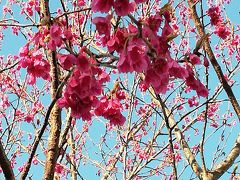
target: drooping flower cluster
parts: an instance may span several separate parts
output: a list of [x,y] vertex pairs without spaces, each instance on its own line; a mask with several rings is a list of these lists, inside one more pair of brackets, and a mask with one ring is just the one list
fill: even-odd
[[216,26],[216,28],[214,32],[216,34],[221,38],[224,39],[228,38],[226,37],[230,35],[230,30],[224,25],[218,25],[220,26]]
[[111,98],[109,99],[105,96],[103,96],[100,101],[99,107],[95,110],[95,114],[98,116],[102,116],[107,119],[110,120],[110,124],[117,125],[123,125],[126,120],[126,119],[121,113],[122,109],[123,109],[119,99],[117,98]]
[[22,8],[20,13],[22,14],[26,13],[30,16],[33,16],[34,12],[35,10],[35,12],[40,10],[39,2],[34,0],[30,0],[28,1],[23,3],[23,8]]
[[189,66],[187,66],[188,76],[186,79],[186,83],[189,87],[197,92],[198,96],[201,96],[206,97],[208,95],[208,91],[205,86],[201,83],[199,79],[197,79],[194,77],[194,73],[191,67]]
[[124,16],[128,14],[133,11],[134,11],[135,5],[135,3],[142,3],[148,1],[146,0],[135,0],[135,2],[129,2],[129,0],[93,0],[92,4],[92,8],[93,12],[97,12],[108,13],[113,6],[117,15],[120,16]]
[[46,80],[50,80],[50,74],[49,76],[50,66],[47,60],[43,59],[42,51],[38,50],[31,52],[29,50],[28,44],[26,45],[20,49],[20,53],[19,54],[21,59],[20,62],[19,66],[23,68],[27,68],[28,78],[28,82],[29,84],[33,84],[36,82],[36,78],[40,77]]
[[57,48],[62,46],[66,40],[70,41],[73,40],[73,36],[72,32],[68,29],[67,28],[63,28],[62,26],[65,22],[63,20],[62,22],[56,23],[55,23],[52,25],[51,25],[50,29],[49,29],[44,26],[41,27],[40,31],[37,32],[34,36],[30,42],[31,43],[33,43],[36,47],[40,46],[50,50],[55,51]]
[[106,72],[99,68],[93,66],[94,62],[89,59],[85,55],[81,54],[77,57],[73,55],[67,55],[59,54],[58,57],[62,65],[65,69],[69,69],[73,64],[76,64],[76,68],[73,73],[63,93],[63,97],[59,99],[58,104],[60,107],[71,108],[71,115],[76,118],[81,118],[84,120],[90,120],[94,113],[99,116],[102,116],[109,120],[110,120],[110,124],[118,125],[122,125],[125,121],[125,117],[121,113],[122,108],[119,100],[115,99],[110,99],[103,98],[99,101],[97,96],[102,93],[102,84],[110,80],[109,76]]
[[72,116],[76,118],[81,118],[84,120],[90,120],[92,115],[91,112],[92,108],[97,107],[98,105],[98,100],[96,96],[100,94],[101,94],[102,88],[102,83],[105,81],[99,82],[101,81],[97,80],[95,76],[99,73],[98,69],[90,66],[90,59],[89,59],[84,55],[79,55],[76,59],[76,66],[77,66],[72,75],[63,94],[63,97],[59,99],[58,104],[61,107],[69,108],[70,107],[72,111]]
[[210,18],[211,25],[215,25],[214,26],[220,23],[222,23],[223,20],[221,16],[221,10],[219,6],[212,6],[214,7],[210,7],[207,12],[207,13],[210,17]]
[[129,40],[127,48],[121,51],[120,57],[119,60],[117,67],[118,67],[119,72],[134,72],[132,71],[141,72],[147,70],[148,66],[150,62],[149,58],[147,55],[147,50],[148,50],[147,46],[143,40],[138,38],[139,39],[136,38]]
[[214,6],[210,8],[209,8],[207,12],[207,13],[210,17],[210,19],[211,25],[215,26],[215,30],[214,33],[218,35],[220,38],[225,39],[226,39],[229,34],[230,36],[230,31],[228,27],[224,24],[223,17],[221,15],[221,11],[220,6]]
[[[97,30],[100,35],[108,36],[107,42],[102,44],[106,44],[110,52],[116,51],[119,55],[119,60],[117,66],[119,73],[138,72],[143,72],[145,75],[144,83],[146,87],[153,86],[157,94],[158,93],[165,93],[168,89],[168,85],[170,81],[170,77],[179,78],[186,80],[187,84],[191,89],[196,90],[199,96],[207,96],[207,90],[201,82],[194,77],[194,74],[178,64],[170,55],[170,50],[169,39],[174,36],[174,31],[170,24],[171,20],[171,14],[167,10],[161,13],[157,13],[144,20],[141,26],[141,34],[139,34],[139,28],[129,23],[128,29],[119,28],[110,36],[110,17],[97,17],[93,19]],[[189,53],[189,62],[193,65],[197,65],[201,64],[200,58],[196,54]],[[107,4],[101,4],[102,9],[107,8],[109,11]],[[160,29],[161,25],[164,21],[164,25],[161,31]],[[107,1],[96,1],[94,2],[102,3]],[[162,35],[158,35],[160,31]]]

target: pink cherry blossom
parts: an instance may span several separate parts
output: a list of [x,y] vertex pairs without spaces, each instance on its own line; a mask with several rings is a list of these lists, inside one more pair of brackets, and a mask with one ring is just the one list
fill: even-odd
[[147,55],[147,51],[148,49],[146,45],[143,40],[139,39],[132,39],[129,43],[126,50],[124,50],[121,52],[119,61],[117,66],[120,73],[121,72],[134,72],[132,71],[141,72],[147,70],[149,63],[149,59]]
[[196,55],[194,54],[190,54],[189,57],[190,61],[193,65],[197,65],[201,64],[200,58]]
[[156,92],[157,93],[165,93],[167,90],[167,86],[169,82],[169,65],[167,61],[163,59],[157,59],[150,67],[146,72],[145,80],[144,80],[147,86],[148,86],[152,85]]
[[220,6],[214,6],[210,8],[209,8],[207,12],[207,13],[210,17],[210,20],[212,25],[216,25],[222,22],[221,11]]
[[60,27],[59,26],[54,24],[54,25],[51,26],[50,31],[50,39],[48,43],[48,48],[52,50],[56,50],[56,47],[60,47],[62,44],[62,37],[61,37],[63,33]]
[[136,0],[134,1],[138,4],[139,3],[143,3],[147,1],[148,0]]
[[109,12],[109,11],[113,5],[114,0],[93,0],[92,3],[92,7],[91,5],[93,12],[100,12],[105,13]]
[[134,4],[129,2],[129,0],[115,0],[114,4],[114,8],[117,15],[120,16],[124,16],[128,14],[134,10]]
[[108,98],[104,97],[100,100],[100,104],[99,107],[95,109],[95,114],[99,116],[102,116],[107,119],[110,120],[110,124],[115,125],[123,125],[126,120],[126,119],[121,113],[122,107],[120,102],[119,99],[116,98],[108,100],[106,99]]
[[95,17],[92,21],[96,26],[97,32],[98,30],[99,35],[103,35],[108,36],[110,35],[111,26],[110,22],[111,18],[111,16],[106,16],[108,17]]
[[113,52],[115,50],[119,53],[121,52],[124,47],[124,45],[127,39],[127,34],[128,34],[126,29],[124,29],[118,28],[115,33],[115,34],[112,35],[107,43],[108,50],[111,52]]
[[216,26],[216,28],[214,32],[216,34],[221,38],[224,39],[228,38],[226,37],[231,34],[229,29],[225,26],[223,25],[218,25],[220,26]]
[[[29,55],[25,56],[27,51],[25,46],[25,51],[21,50],[20,53],[22,57],[20,61],[19,66],[23,68],[27,68],[27,71],[29,75],[28,78],[28,82],[29,84],[33,84],[37,81],[36,80],[37,77],[41,77],[46,80],[50,80],[50,73],[49,75],[50,70],[50,66],[49,64],[46,60],[42,59],[42,52],[39,50],[36,51],[32,53],[32,56]],[[26,53],[23,53],[24,52]]]
[[77,60],[77,59],[74,55],[70,54],[67,55],[63,54],[57,54],[57,58],[59,59],[61,66],[65,69],[69,70],[73,65],[74,64],[76,64]]

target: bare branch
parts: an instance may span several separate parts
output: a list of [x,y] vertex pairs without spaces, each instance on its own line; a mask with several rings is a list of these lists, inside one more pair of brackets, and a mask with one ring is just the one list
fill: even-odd
[[1,140],[0,143],[0,165],[4,174],[5,178],[9,180],[13,180],[15,179],[12,167],[11,168],[11,163],[7,157],[5,153],[5,151],[3,147]]

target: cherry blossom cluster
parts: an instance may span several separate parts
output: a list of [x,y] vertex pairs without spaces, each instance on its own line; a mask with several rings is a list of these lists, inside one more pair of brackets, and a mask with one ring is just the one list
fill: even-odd
[[110,121],[110,124],[115,125],[123,125],[126,120],[126,119],[121,113],[123,109],[122,105],[120,101],[124,99],[125,99],[125,94],[118,89],[117,89],[116,93],[116,97],[112,97],[104,96],[101,98],[99,106],[96,110],[95,108],[95,114],[98,116],[102,116]]
[[[167,11],[161,14],[159,12],[152,16],[148,19],[142,20],[142,24],[137,27],[129,23],[128,29],[118,28],[111,36],[111,16],[101,17],[95,17],[93,21],[99,34],[103,36],[103,40],[109,51],[112,52],[116,51],[119,55],[119,60],[117,66],[119,73],[138,72],[144,72],[145,76],[144,83],[146,87],[153,86],[157,94],[158,93],[164,93],[168,90],[168,86],[171,77],[180,78],[186,81],[188,86],[197,91],[198,96],[207,97],[208,91],[200,81],[194,77],[194,74],[189,65],[187,68],[180,66],[178,62],[171,58],[170,51],[169,38],[174,35],[174,30],[170,25],[171,19],[171,15],[169,11]],[[188,57],[190,60],[191,64],[195,65],[202,64],[198,56],[194,54],[189,54]],[[108,11],[110,7],[106,8],[102,3],[96,10],[102,12],[104,6]],[[160,26],[164,21],[164,27],[163,25],[161,36],[157,35],[160,31]]]
[[129,0],[107,0],[109,1],[103,0],[93,0],[92,4],[92,8],[93,12],[97,12],[108,13],[112,7],[113,7],[115,11],[118,16],[124,16],[128,14],[133,11],[134,11],[135,5],[141,3],[148,1],[146,0],[134,0],[134,2],[129,2]]
[[230,36],[230,31],[224,23],[223,18],[221,15],[221,11],[220,6],[214,6],[210,8],[209,8],[207,12],[208,16],[210,16],[210,19],[211,25],[215,26],[215,30],[214,33],[218,35],[220,38],[225,39],[226,39],[229,34]]
[[110,80],[108,74],[99,68],[95,66],[91,66],[91,62],[94,63],[93,60],[86,57],[85,54],[80,54],[77,58],[73,55],[69,54],[70,55],[64,55],[60,54],[58,56],[61,63],[64,68],[68,69],[71,65],[76,64],[76,67],[63,93],[63,97],[59,99],[58,104],[61,107],[69,108],[70,107],[72,111],[71,115],[76,118],[81,118],[84,120],[90,120],[93,114],[91,110],[99,106],[99,99],[96,97],[102,93],[102,84]]
[[50,67],[49,63],[47,60],[43,59],[43,55],[41,50],[32,51],[29,51],[29,44],[26,45],[20,49],[20,51],[19,55],[21,59],[20,58],[20,62],[19,66],[23,68],[27,68],[28,78],[28,82],[29,84],[33,84],[36,82],[36,78],[39,77],[40,77],[46,80],[50,80],[50,73],[49,75]]
[[30,16],[33,16],[35,10],[36,11],[40,11],[40,9],[39,2],[34,0],[30,0],[26,2],[23,2],[22,4],[23,8],[22,8],[20,13],[22,13],[20,14],[26,13]]
[[[154,88],[156,93],[166,93],[171,79],[179,78],[185,81],[188,87],[197,92],[198,96],[207,97],[208,91],[206,88],[195,75],[191,67],[201,64],[200,58],[196,55],[191,53],[185,55],[189,61],[183,67],[171,57],[170,44],[171,38],[177,35],[171,26],[172,16],[170,11],[165,10],[162,12],[156,12],[156,14],[142,19],[136,20],[134,24],[129,23],[128,27],[116,27],[113,32],[111,21],[114,14],[109,14],[105,17],[94,17],[92,21],[95,24],[99,37],[101,37],[101,46],[105,46],[109,52],[118,54],[119,59],[117,63],[118,72],[123,73],[130,73],[135,72],[145,74],[141,86],[146,90],[150,85]],[[90,57],[82,49],[79,54],[69,53],[57,53],[56,58],[63,69],[68,71],[74,68],[73,73],[68,82],[64,90],[62,98],[59,99],[58,104],[60,107],[71,108],[73,117],[85,120],[90,120],[93,115],[102,116],[107,119],[114,125],[124,125],[125,119],[121,112],[123,108],[120,102],[123,99],[116,97],[109,98],[106,96],[100,97],[103,93],[103,84],[110,80],[109,76],[103,68],[97,67],[95,59]],[[20,50],[20,67],[26,68],[29,75],[28,83],[33,85],[36,81],[36,77],[40,77],[46,80],[50,80],[49,72],[50,68],[49,62],[44,59],[40,47],[53,51],[64,48],[68,41],[74,41],[75,35],[70,29],[64,28],[65,21],[56,21],[48,28],[42,26],[37,33],[33,36],[31,41]],[[96,0],[92,2],[92,11],[97,12],[108,13],[112,7],[118,16],[124,16],[132,12],[137,4],[145,2],[144,0],[131,2],[127,0],[120,1],[118,0],[112,1]],[[34,43],[34,47],[30,49],[30,43]],[[133,21],[135,20],[128,16]]]

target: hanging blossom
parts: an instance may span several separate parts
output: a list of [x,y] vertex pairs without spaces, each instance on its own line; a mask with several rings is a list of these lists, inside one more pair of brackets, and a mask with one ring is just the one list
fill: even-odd
[[50,70],[50,66],[47,60],[43,59],[43,55],[41,51],[39,50],[38,50],[31,52],[29,50],[29,46],[28,44],[21,48],[20,49],[19,55],[20,57],[20,61],[19,66],[23,68],[27,68],[28,77],[28,81],[26,81],[30,84],[35,84],[36,82],[36,78],[40,77],[46,80],[50,80],[50,73],[49,75]]
[[123,108],[120,102],[120,99],[116,98],[111,98],[109,99],[105,96],[103,96],[100,101],[99,107],[95,109],[95,114],[98,116],[102,116],[110,121],[110,124],[116,125],[120,125],[122,126],[126,120],[126,119],[121,113],[121,112],[123,109]]
[[[58,100],[59,107],[71,108],[71,115],[76,118],[81,118],[84,120],[91,120],[91,117],[95,114],[99,116],[102,116],[107,119],[110,120],[110,124],[117,125],[123,125],[125,121],[125,117],[121,113],[122,108],[120,102],[116,99],[107,100],[109,99],[103,99],[99,100],[97,96],[101,95],[103,83],[104,83],[110,80],[109,75],[103,70],[97,67],[93,66],[94,63],[92,59],[87,58],[84,54],[81,54],[77,57],[73,57],[73,55],[65,55],[59,54],[58,57],[62,60],[65,68],[69,68],[72,64],[76,64],[76,68],[73,73],[73,74],[69,80],[67,85],[63,93],[63,97]],[[65,62],[68,61],[68,63]]]
[[92,115],[91,113],[91,109],[98,106],[98,100],[96,96],[100,94],[102,90],[101,89],[101,85],[94,76],[97,74],[96,70],[92,67],[90,65],[89,59],[84,55],[79,55],[76,60],[76,64],[77,66],[72,75],[63,93],[63,97],[59,99],[58,104],[60,107],[71,108],[72,116],[76,118],[81,118],[84,120],[90,120]]
[[[145,79],[141,85],[145,87],[145,89],[152,85],[156,92],[157,93],[166,93],[169,87],[170,79],[173,78],[179,78],[184,80],[191,89],[196,91],[199,96],[207,97],[208,91],[202,83],[196,78],[193,72],[188,70],[191,66],[186,67],[182,67],[175,60],[171,58],[169,49],[170,47],[168,38],[174,35],[174,31],[170,25],[171,19],[169,13],[164,13],[162,16],[158,14],[149,18],[156,23],[151,24],[150,20],[146,19],[142,30],[142,34],[143,38],[140,38],[138,32],[138,28],[133,25],[129,25],[128,29],[119,28],[112,34],[107,42],[107,46],[110,52],[116,51],[119,55],[119,60],[117,64],[117,68],[120,73],[137,72],[141,73],[142,71],[145,75]],[[201,65],[200,57],[192,53],[188,53],[189,61],[193,65]],[[105,22],[105,27],[102,23],[101,27],[96,26],[100,34],[109,35],[109,29],[106,22],[106,18],[100,21]],[[164,22],[165,17],[165,23],[162,29],[161,35],[157,35],[162,22]],[[151,50],[143,39],[144,38],[149,40],[152,46]],[[149,53],[153,53],[152,49],[154,49],[154,54],[156,55],[149,56]],[[98,21],[94,20],[97,26]],[[206,64],[206,59],[203,64]]]
[[135,2],[131,2],[128,0],[93,0],[91,5],[93,12],[97,12],[108,13],[112,7],[113,7],[115,11],[118,16],[125,16],[131,12],[133,12],[135,8],[136,4],[143,3],[147,1],[148,0],[135,0]]
[[148,50],[147,46],[143,40],[138,38],[133,38],[135,39],[131,39],[126,49],[123,49],[123,50],[120,55],[119,61],[117,66],[120,73],[121,72],[134,72],[132,71],[141,72],[147,70],[148,66],[150,62],[149,58],[147,55],[147,50]]
[[111,21],[111,16],[106,16],[108,17],[95,17],[92,21],[96,26],[97,32],[98,30],[99,35],[105,35],[107,37],[111,36],[110,35],[111,26],[110,19]]
[[218,6],[214,6],[208,9],[207,13],[210,18],[211,26],[212,24],[215,28],[214,33],[218,36],[223,39],[225,39],[231,34],[229,29],[224,22],[224,20],[222,16],[221,15],[221,10],[219,4]]

